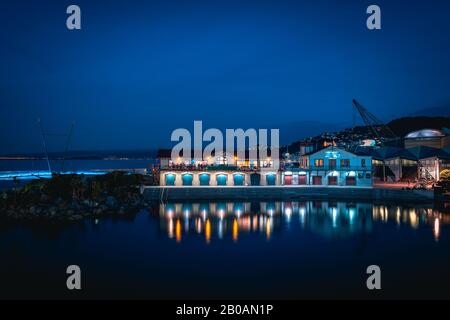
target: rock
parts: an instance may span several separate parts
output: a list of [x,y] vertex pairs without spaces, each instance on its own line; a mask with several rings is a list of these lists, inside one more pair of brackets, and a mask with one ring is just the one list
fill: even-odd
[[57,208],[55,207],[50,207],[49,210],[49,214],[51,217],[55,216],[57,212]]
[[72,201],[69,207],[71,209],[75,210],[79,210],[80,208],[80,204],[76,201]]
[[116,208],[118,205],[118,203],[115,197],[111,196],[108,196],[106,199],[106,205],[111,208]]
[[74,214],[76,215],[72,215],[69,219],[71,221],[79,221],[83,219],[83,216],[78,214]]

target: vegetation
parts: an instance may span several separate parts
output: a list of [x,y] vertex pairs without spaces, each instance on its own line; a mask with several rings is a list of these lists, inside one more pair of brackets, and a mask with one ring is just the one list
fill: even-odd
[[450,169],[445,169],[441,171],[440,175],[440,179],[439,183],[444,189],[445,190],[450,190]]

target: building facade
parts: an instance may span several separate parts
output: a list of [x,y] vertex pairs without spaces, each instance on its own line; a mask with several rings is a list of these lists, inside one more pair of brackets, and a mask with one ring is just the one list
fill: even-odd
[[287,168],[282,174],[282,185],[303,185],[326,186],[345,186],[368,187],[372,187],[372,158],[369,156],[360,156],[333,146],[330,146],[321,150],[303,156],[300,163],[300,168],[296,168],[291,170]]
[[211,167],[200,169],[183,169],[165,168],[160,170],[160,186],[217,186],[221,187],[232,186],[273,186],[280,185],[280,173],[276,170],[272,170],[269,168],[265,170],[262,169],[257,171],[253,170],[248,170],[241,168],[228,167],[222,166],[224,167]]
[[237,159],[233,159],[232,166],[226,162],[187,165],[183,163],[175,164],[168,160],[160,160],[161,166],[159,176],[160,186],[176,187],[185,186],[212,186],[216,187],[247,186],[333,186],[372,187],[372,160],[370,156],[357,155],[334,146],[330,146],[324,149],[302,156],[298,167],[291,167],[287,164],[283,165],[281,170],[273,168],[270,162],[263,163],[259,159],[260,167],[256,168],[250,165],[248,161],[241,162]]

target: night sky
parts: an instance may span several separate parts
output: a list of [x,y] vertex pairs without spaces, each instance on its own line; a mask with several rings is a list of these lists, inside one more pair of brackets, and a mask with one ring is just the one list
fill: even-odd
[[[420,109],[450,105],[450,1],[295,1],[291,2],[273,1],[154,1],[27,1],[1,1],[0,8],[0,105],[0,153],[33,152],[42,150],[37,117],[41,118],[48,131],[67,131],[72,121],[76,123],[71,148],[78,150],[135,149],[152,149],[170,145],[170,132],[177,127],[193,128],[193,120],[203,120],[206,127],[232,128],[241,127],[280,127],[291,122],[318,121],[325,123],[352,123],[352,98],[356,98],[383,120],[410,114]],[[82,12],[82,31],[69,31],[66,27],[66,6],[78,3]],[[366,7],[371,4],[379,4],[382,12],[382,30],[371,31],[366,28]],[[64,140],[49,141],[50,149],[63,149]]]

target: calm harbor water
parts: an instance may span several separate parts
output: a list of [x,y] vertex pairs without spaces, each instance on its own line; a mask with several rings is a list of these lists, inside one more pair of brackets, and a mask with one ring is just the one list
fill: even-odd
[[[140,169],[149,168],[154,162],[154,160],[67,160],[63,162],[62,160],[51,160],[50,162],[52,170],[59,171],[61,170],[73,172],[84,172],[119,169]],[[30,173],[48,171],[47,160],[0,160],[0,189],[13,188],[14,184],[10,177],[20,173]],[[30,180],[22,180],[18,182],[21,187]]]
[[[171,203],[155,205],[133,216],[89,220],[76,225],[61,226],[51,225],[0,225],[0,297],[67,298],[327,298],[450,298],[450,216],[429,207],[418,207],[356,203],[307,201],[303,202],[253,202]],[[74,263],[81,267],[83,280],[81,293],[69,292],[65,289],[66,267]],[[378,264],[382,272],[382,291],[370,293],[365,286],[367,265]]]

